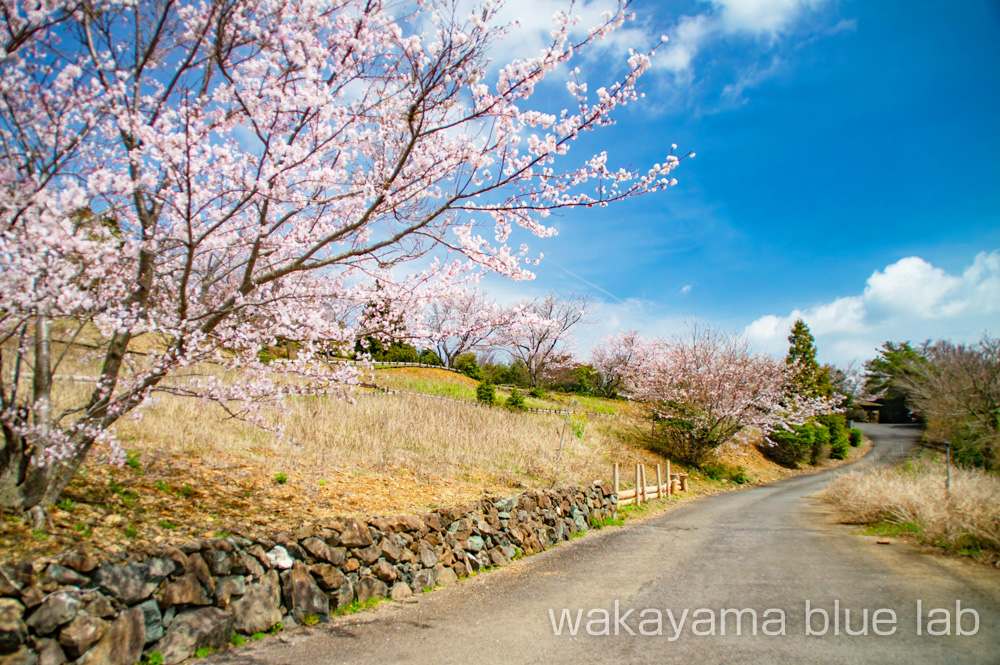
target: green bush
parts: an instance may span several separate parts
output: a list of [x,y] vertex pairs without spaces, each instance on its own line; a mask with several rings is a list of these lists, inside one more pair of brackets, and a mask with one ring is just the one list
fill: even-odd
[[735,465],[730,465],[720,461],[710,461],[702,464],[700,467],[701,472],[708,478],[719,481],[724,480],[731,481],[737,484],[744,484],[750,481],[750,479],[743,468]]
[[385,362],[410,363],[416,363],[421,362],[420,356],[416,348],[412,345],[403,342],[393,341],[383,354],[381,360]]
[[716,428],[707,428],[700,425],[700,412],[697,406],[675,402],[671,402],[669,407],[676,415],[664,418],[655,418],[651,424],[650,442],[649,446],[651,450],[669,459],[699,467],[712,459],[711,455],[723,442]]
[[454,368],[473,379],[478,380],[483,380],[483,376],[476,357],[474,353],[466,353],[458,356],[454,363]]
[[843,437],[831,441],[830,448],[830,459],[842,460],[847,458],[849,449],[849,441],[845,433]]
[[769,442],[762,447],[762,451],[775,462],[785,466],[796,467],[812,455],[814,432],[813,428],[807,425],[803,425],[787,430],[781,429],[772,431],[768,436]]
[[545,393],[543,389],[539,386],[535,386],[530,389],[528,393],[530,397],[538,399],[545,399]]
[[831,438],[829,429],[819,422],[815,422],[811,426],[813,430],[813,439],[810,460],[810,464],[817,465],[830,456],[830,446]]
[[511,393],[505,401],[505,407],[509,409],[523,411],[527,409],[524,397],[516,388],[512,388]]
[[496,401],[496,393],[495,386],[491,383],[487,381],[483,381],[477,388],[476,393],[477,401],[487,405],[493,405]]
[[849,436],[846,423],[846,417],[842,414],[829,414],[819,418],[820,422],[828,428],[830,435],[830,458],[835,459],[846,459],[850,445]]
[[425,349],[420,352],[419,358],[419,362],[426,365],[439,366],[444,366],[438,355],[432,349]]
[[496,385],[515,385],[521,387],[526,387],[530,384],[527,369],[523,362],[519,361],[515,361],[509,364],[496,364],[486,363],[480,367],[483,374],[483,379],[487,380]]
[[861,430],[852,428],[849,432],[849,442],[852,447],[857,447],[861,445],[863,440],[863,434]]

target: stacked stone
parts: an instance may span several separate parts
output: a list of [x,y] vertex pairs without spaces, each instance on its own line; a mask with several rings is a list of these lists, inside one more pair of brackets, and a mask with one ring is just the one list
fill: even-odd
[[382,597],[402,600],[438,585],[445,586],[485,568],[505,565],[516,557],[539,552],[589,528],[591,522],[614,514],[618,501],[609,488],[597,483],[591,486],[526,492],[511,498],[485,497],[467,508],[442,508],[422,517],[408,516],[367,520],[344,519],[252,541],[238,536],[197,540],[156,551],[156,556],[119,563],[99,563],[88,555],[69,553],[54,559],[0,565],[0,665],[134,665],[145,653],[160,652],[166,665],[180,663],[202,648],[225,648],[235,632],[250,635],[266,631],[283,621],[328,620],[332,610]]

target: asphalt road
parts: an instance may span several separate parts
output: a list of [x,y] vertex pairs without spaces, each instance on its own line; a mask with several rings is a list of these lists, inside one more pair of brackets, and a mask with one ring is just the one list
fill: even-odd
[[[417,604],[384,603],[375,611],[344,618],[310,629],[297,629],[283,638],[214,656],[208,662],[236,665],[324,665],[338,663],[545,663],[628,663],[895,664],[1000,665],[1000,571],[956,558],[928,554],[905,542],[878,545],[875,538],[855,535],[856,527],[837,524],[825,506],[813,498],[840,469],[698,500],[640,524],[607,529],[496,571],[421,597]],[[876,443],[875,451],[858,464],[887,463],[909,449],[918,432],[913,426],[864,426]],[[956,602],[978,614],[978,630],[972,635],[955,635]],[[806,603],[831,617],[826,633],[807,635]],[[575,637],[564,622],[561,636],[555,634],[550,609],[558,620],[565,608],[574,622],[582,609]],[[735,613],[722,610],[755,610],[757,635],[753,636],[753,614],[744,611],[738,633]],[[823,615],[814,612],[810,626],[814,633],[823,633]],[[846,635],[845,624],[847,610],[855,633],[867,627],[867,635]],[[973,633],[973,614],[965,612],[962,629]],[[615,631],[615,602],[619,617],[632,610]],[[917,601],[921,601],[922,633],[918,635]],[[662,634],[642,635],[657,632],[656,610],[662,618]],[[952,635],[928,635],[929,631],[942,632],[947,624]],[[835,633],[834,616],[839,617],[839,634]]]

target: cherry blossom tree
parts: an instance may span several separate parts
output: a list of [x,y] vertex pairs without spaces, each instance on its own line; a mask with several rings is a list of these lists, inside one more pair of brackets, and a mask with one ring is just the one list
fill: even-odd
[[635,356],[641,339],[637,330],[630,330],[605,337],[599,344],[591,349],[591,362],[596,374],[596,383],[594,388],[604,396],[608,398],[614,398],[623,388],[628,368],[638,360]]
[[505,310],[478,290],[472,289],[431,304],[424,316],[423,323],[426,339],[434,345],[435,351],[445,367],[453,367],[456,359],[461,355],[489,349],[498,330],[509,322]]
[[662,339],[637,339],[633,345],[633,361],[626,369],[623,392],[632,399],[647,405],[655,418],[654,435],[667,453],[682,461],[698,464],[713,450],[731,441],[736,434],[745,427],[755,427],[767,434],[773,430],[804,422],[810,417],[834,410],[832,404],[824,398],[789,395],[789,386],[794,377],[794,367],[766,355],[751,353],[746,338],[696,323],[689,326],[685,334]]
[[572,332],[575,327],[586,322],[588,313],[593,307],[593,298],[588,295],[576,295],[562,296],[551,292],[544,297],[520,302],[507,309],[510,323],[502,328],[499,335],[499,345],[515,359],[522,362],[526,368],[530,385],[537,386],[554,371],[569,366],[572,362]]
[[[568,14],[556,13],[548,46],[539,53],[505,64],[490,64],[489,48],[505,35],[489,2],[467,16],[447,2],[375,0],[207,0],[200,2],[169,0],[2,0],[0,72],[0,421],[5,439],[0,457],[0,507],[22,509],[52,504],[92,449],[119,456],[108,428],[161,391],[213,399],[235,414],[252,418],[252,405],[296,391],[331,392],[356,379],[355,369],[316,362],[319,350],[354,344],[358,314],[374,301],[390,302],[392,313],[413,319],[472,270],[490,270],[515,279],[530,279],[528,247],[511,243],[515,233],[546,238],[555,232],[541,221],[552,211],[604,205],[669,187],[680,159],[672,154],[644,171],[608,167],[608,153],[570,158],[568,151],[577,137],[611,123],[614,109],[638,98],[636,83],[649,66],[651,52],[631,52],[622,59],[619,77],[589,89],[572,62],[631,18],[626,1],[582,33]],[[573,107],[553,113],[531,100],[537,90],[568,71]],[[278,338],[296,340],[299,357],[279,367],[258,362],[258,349]],[[92,384],[67,386],[57,377],[69,358],[91,364]],[[275,379],[277,370],[301,376],[298,382]],[[209,360],[227,373],[200,371]],[[88,359],[75,358],[78,349],[91,347]]]

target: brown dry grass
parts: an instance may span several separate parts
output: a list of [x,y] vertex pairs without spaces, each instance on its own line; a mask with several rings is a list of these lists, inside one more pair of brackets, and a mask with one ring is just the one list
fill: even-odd
[[897,467],[885,467],[842,475],[833,481],[826,493],[846,523],[867,523],[886,522],[917,525],[921,541],[950,549],[975,554],[978,549],[1000,552],[1000,479],[995,475],[972,469],[952,469],[951,493],[945,491],[945,466],[938,461],[920,460]]
[[426,512],[434,507],[464,505],[486,492],[510,494],[521,488],[610,479],[612,462],[620,461],[626,469],[637,460],[653,464],[660,460],[625,443],[619,420],[599,419],[587,422],[580,439],[568,427],[561,462],[554,461],[563,420],[557,416],[515,413],[499,408],[480,408],[413,396],[358,392],[355,405],[331,397],[290,399],[287,411],[273,411],[269,417],[285,426],[285,439],[245,423],[228,419],[220,407],[194,399],[166,396],[142,411],[142,419],[122,419],[114,429],[136,464],[118,468],[103,463],[99,456],[89,460],[64,495],[69,501],[52,510],[54,529],[34,533],[26,519],[6,514],[0,525],[0,549],[10,558],[53,554],[70,548],[87,551],[104,560],[124,552],[223,533],[269,535],[346,515],[385,515]]
[[272,422],[284,426],[285,439],[241,422],[223,418],[222,411],[196,400],[168,396],[146,411],[139,421],[122,421],[115,432],[132,447],[143,451],[186,452],[209,456],[220,453],[266,464],[276,471],[319,480],[331,469],[382,471],[400,466],[421,475],[446,476],[504,484],[513,487],[584,481],[605,477],[611,461],[629,456],[626,444],[617,436],[615,422],[597,419],[588,422],[580,439],[567,429],[561,462],[555,462],[563,420],[557,416],[514,413],[501,408],[481,408],[414,396],[359,393],[355,405],[332,397],[289,399],[286,411],[271,413]]

